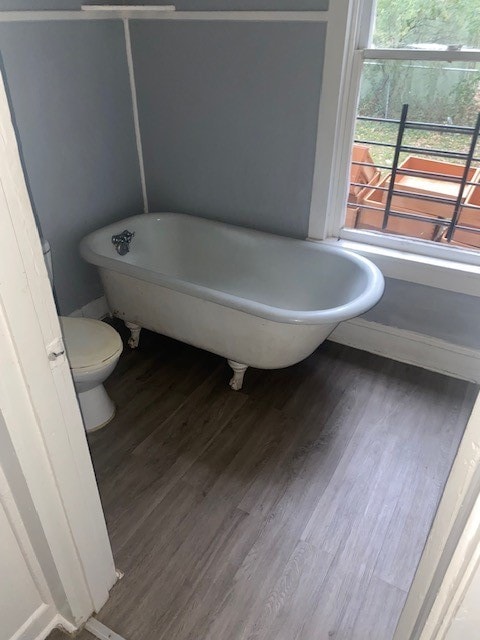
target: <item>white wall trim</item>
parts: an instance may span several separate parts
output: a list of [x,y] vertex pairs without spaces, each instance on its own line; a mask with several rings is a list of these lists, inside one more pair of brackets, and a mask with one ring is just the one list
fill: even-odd
[[[48,636],[54,629],[60,629],[64,631],[69,634],[72,634],[78,629],[68,621],[60,614],[56,614],[55,616],[45,627],[37,636],[36,640],[42,640]],[[21,640],[21,636],[20,638],[17,640]]]
[[189,11],[184,12],[174,11],[137,11],[126,8],[119,10],[101,11],[8,11],[0,12],[0,22],[43,21],[92,20],[130,19],[151,20],[182,20],[215,21],[268,22],[328,22],[331,11]]
[[337,227],[330,235],[335,241],[339,238],[347,242],[363,244],[405,252],[417,256],[461,263],[473,269],[480,266],[480,251],[459,248],[435,242],[402,236],[397,236],[381,232],[361,229],[342,228],[338,230],[344,219],[344,205],[340,203],[341,217],[337,217]]
[[[343,138],[342,122],[345,120],[344,113],[348,108],[348,100],[345,94],[349,91],[348,84],[345,80],[346,75],[350,75],[353,50],[353,43],[346,36],[354,30],[349,26],[359,20],[360,8],[359,0],[346,0],[342,2],[331,2],[327,29],[317,130],[316,151],[315,155],[308,236],[312,238],[321,239],[328,237],[329,213],[334,206],[339,180],[338,171],[342,171],[339,138]],[[344,181],[346,186],[346,175]]]
[[110,315],[110,312],[107,301],[105,295],[91,301],[82,307],[76,310],[69,314],[72,317],[82,317],[96,319],[102,319]]
[[126,52],[132,103],[134,127],[136,144],[139,166],[141,183],[144,213],[148,213],[149,211],[145,172],[141,134],[139,119],[138,104],[134,68],[131,40],[129,22],[127,19],[123,19],[125,38]]
[[349,321],[341,323],[330,336],[329,340],[336,342],[406,363],[465,380],[480,383],[480,351],[449,343],[442,340],[414,332],[387,326],[379,323],[364,320],[359,317]]

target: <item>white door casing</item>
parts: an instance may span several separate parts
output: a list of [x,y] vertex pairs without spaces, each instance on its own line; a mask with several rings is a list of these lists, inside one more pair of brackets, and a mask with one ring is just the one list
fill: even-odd
[[7,478],[7,473],[11,483],[19,482],[19,476],[12,467],[14,463],[6,436],[5,422],[0,414],[0,574],[2,578],[0,582],[1,621],[0,632],[0,639],[25,639],[38,636],[43,630],[48,629],[56,618],[57,611],[54,600],[32,546],[14,494]]
[[[1,562],[12,562],[16,553],[19,575],[23,571],[23,584],[32,597],[30,616],[40,609],[61,616],[68,628],[76,628],[103,605],[116,578],[111,551],[82,421],[64,348],[59,323],[24,177],[4,85],[0,78],[0,409],[3,417],[0,426],[11,445],[10,455],[15,459],[34,507],[39,526],[32,531],[24,524],[27,520],[17,502],[18,477],[13,483],[2,466],[0,523],[1,531],[12,542],[17,540],[19,552],[12,549],[12,556],[3,558]],[[4,637],[5,629],[0,630],[0,640],[35,638],[28,617],[23,630]],[[55,568],[46,578],[38,568],[44,559]],[[29,557],[26,566],[36,587],[29,583],[20,557]],[[35,554],[41,547],[51,557],[35,560]],[[0,618],[4,618],[3,604],[0,600]],[[17,614],[27,616],[28,608]]]

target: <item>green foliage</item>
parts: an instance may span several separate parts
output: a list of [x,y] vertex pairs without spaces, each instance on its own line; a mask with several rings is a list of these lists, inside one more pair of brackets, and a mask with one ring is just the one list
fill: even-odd
[[[409,103],[410,118],[433,122],[449,122],[472,125],[480,106],[480,69],[477,63],[438,63],[398,61],[379,61],[374,64],[365,64],[360,103],[360,114],[379,117],[399,117],[402,103]],[[377,9],[374,42],[377,47],[406,47],[425,43],[480,48],[480,0],[377,0]]]
[[377,0],[377,10],[374,42],[377,47],[398,47],[421,43],[432,43],[450,45],[462,45],[475,48],[480,48],[480,0]]
[[[447,132],[436,132],[413,130],[407,130],[403,143],[417,147],[434,148],[466,153],[469,149],[470,137]],[[398,129],[397,125],[387,123],[358,121],[356,127],[355,138],[361,140],[371,140],[393,144],[396,140]],[[394,151],[391,147],[372,146],[371,152],[374,163],[381,165],[392,166]],[[405,153],[400,156],[400,163],[410,154]],[[473,166],[477,167],[480,163],[474,162]],[[456,162],[461,164],[461,160],[450,160]],[[431,156],[432,159],[438,160],[437,156]]]

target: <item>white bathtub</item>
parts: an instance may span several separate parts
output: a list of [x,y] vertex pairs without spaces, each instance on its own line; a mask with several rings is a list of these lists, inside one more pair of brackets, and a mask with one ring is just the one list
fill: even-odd
[[[327,337],[340,322],[362,314],[378,302],[384,290],[384,279],[379,269],[368,260],[339,248],[313,242],[290,239],[183,214],[162,213],[133,216],[98,230],[82,240],[80,250],[84,259],[98,267],[112,314],[124,320],[132,331],[131,346],[137,346],[140,327],[147,328],[226,357],[234,370],[231,387],[240,388],[247,365],[266,369],[287,367],[309,356]],[[135,233],[128,254],[119,256],[110,238],[125,229]]]

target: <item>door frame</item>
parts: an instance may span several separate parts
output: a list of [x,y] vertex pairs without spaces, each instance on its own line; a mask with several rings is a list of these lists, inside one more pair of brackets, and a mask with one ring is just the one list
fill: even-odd
[[0,350],[4,374],[0,383],[0,403],[10,439],[40,522],[43,535],[58,576],[58,583],[48,587],[58,595],[56,604],[65,626],[71,630],[78,628],[107,601],[109,590],[116,580],[113,558],[82,420],[64,347],[59,322],[31,204],[26,185],[3,77],[0,75]]

